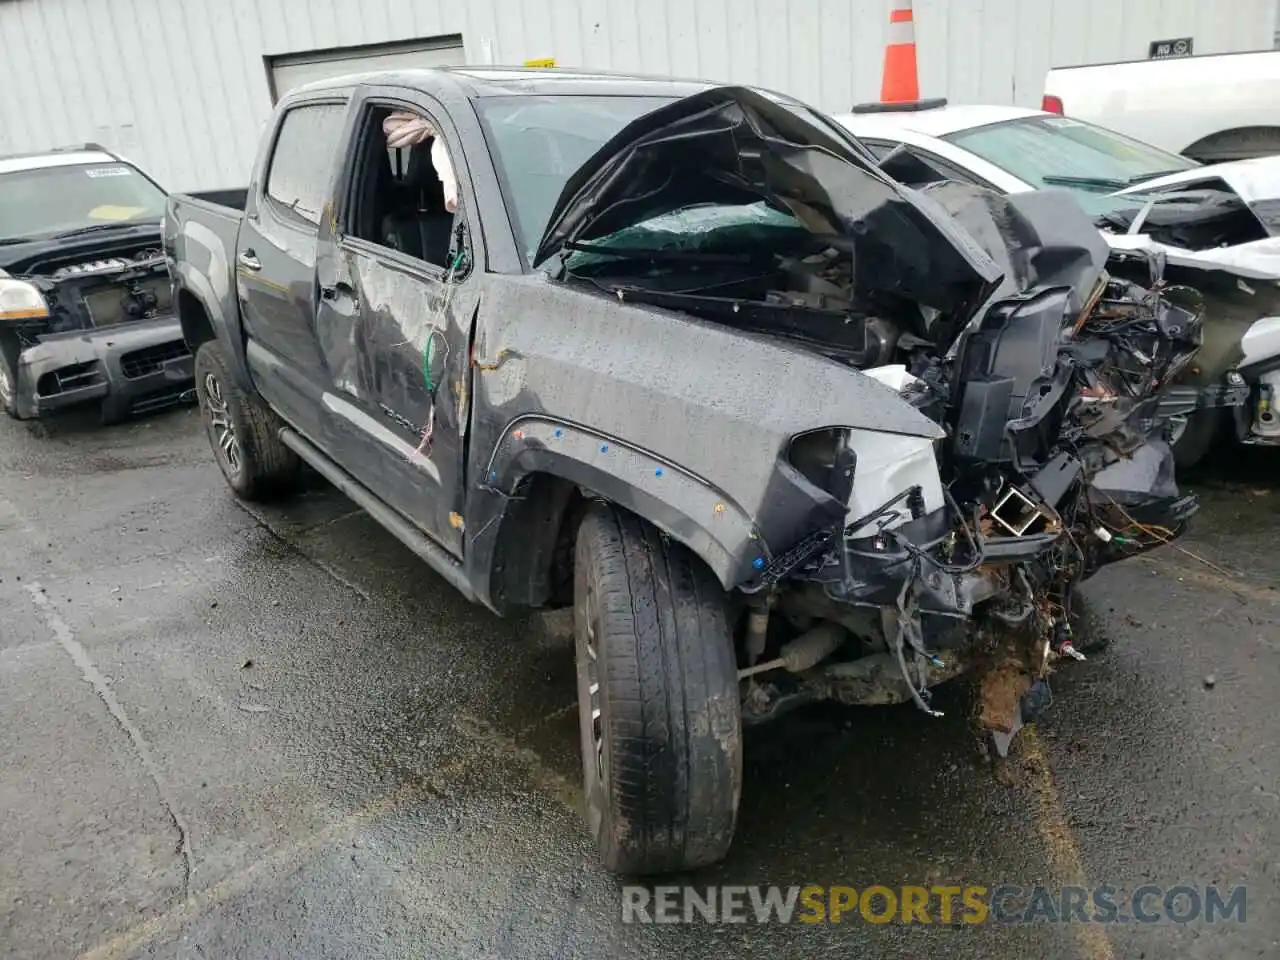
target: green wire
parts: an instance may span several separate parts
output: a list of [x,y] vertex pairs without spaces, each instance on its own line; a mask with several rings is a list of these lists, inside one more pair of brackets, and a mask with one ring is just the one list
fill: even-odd
[[[429,393],[434,393],[435,387],[430,372],[430,367],[434,352],[434,330],[429,335],[423,349],[423,366],[424,382]],[[459,249],[452,264],[449,268],[449,277],[453,274],[460,265],[464,257],[464,251]]]

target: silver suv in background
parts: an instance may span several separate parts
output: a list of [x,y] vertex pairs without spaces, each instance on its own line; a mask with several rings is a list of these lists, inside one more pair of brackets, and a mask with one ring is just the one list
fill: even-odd
[[167,193],[135,165],[93,143],[40,153],[0,157],[0,406],[11,416],[25,420],[71,406],[99,403],[105,422],[174,403],[191,394],[192,360],[171,307],[171,291],[160,239]]

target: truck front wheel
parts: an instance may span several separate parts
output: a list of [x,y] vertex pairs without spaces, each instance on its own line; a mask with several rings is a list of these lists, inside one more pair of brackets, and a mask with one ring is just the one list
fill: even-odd
[[603,503],[589,507],[577,532],[574,561],[574,621],[581,737],[587,820],[605,867],[619,874],[638,875],[682,871],[714,863],[726,856],[735,828],[742,774],[740,709],[735,652],[719,583],[697,557],[638,518]]
[[299,470],[299,458],[278,437],[281,421],[258,397],[245,393],[234,380],[217,341],[203,343],[197,351],[194,367],[197,394],[202,417],[215,458],[228,484],[239,498],[249,501],[265,500],[286,492]]

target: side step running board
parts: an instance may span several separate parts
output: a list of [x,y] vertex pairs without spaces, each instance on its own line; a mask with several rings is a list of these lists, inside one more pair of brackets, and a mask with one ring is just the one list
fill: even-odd
[[466,577],[462,566],[445,550],[402,518],[399,514],[358,481],[336,465],[312,444],[288,427],[280,429],[279,436],[284,444],[293,450],[307,463],[377,521],[471,602],[479,601]]

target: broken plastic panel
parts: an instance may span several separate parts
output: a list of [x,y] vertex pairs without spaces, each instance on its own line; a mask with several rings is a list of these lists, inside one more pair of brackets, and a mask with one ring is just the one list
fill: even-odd
[[[797,528],[770,547],[750,593],[816,588],[838,623],[868,609],[885,612],[892,622],[863,638],[896,676],[897,689],[931,715],[928,687],[964,657],[940,658],[927,646],[925,624],[939,619],[962,625],[968,648],[997,649],[1017,678],[1011,711],[1030,690],[1038,707],[1049,662],[1073,646],[1056,639],[1074,586],[1103,566],[1179,536],[1198,505],[1175,489],[1162,392],[1200,349],[1202,315],[1162,294],[1160,260],[1149,261],[1149,287],[1108,276],[1109,249],[1090,217],[1068,195],[1053,191],[1007,196],[960,183],[933,184],[916,193],[890,181],[857,151],[811,126],[797,111],[731,87],[687,98],[633,122],[570,178],[534,259],[549,261],[553,277],[618,299],[776,338],[868,373],[886,410],[905,403],[935,420],[936,438],[833,426],[792,447],[793,465],[814,485],[848,505],[838,526]],[[835,679],[848,648],[829,654],[826,642],[810,648],[827,660],[754,651],[766,676],[790,664],[800,670],[785,696],[880,697],[884,686]],[[769,714],[769,690],[787,683],[753,686],[750,713]],[[837,470],[832,435],[844,428],[851,469]],[[1130,528],[1160,531],[1159,537],[1129,535]]]
[[1041,528],[1052,519],[1032,500],[1015,487],[1009,487],[990,512],[992,520],[1011,535],[1020,537],[1030,532],[1039,525]]

